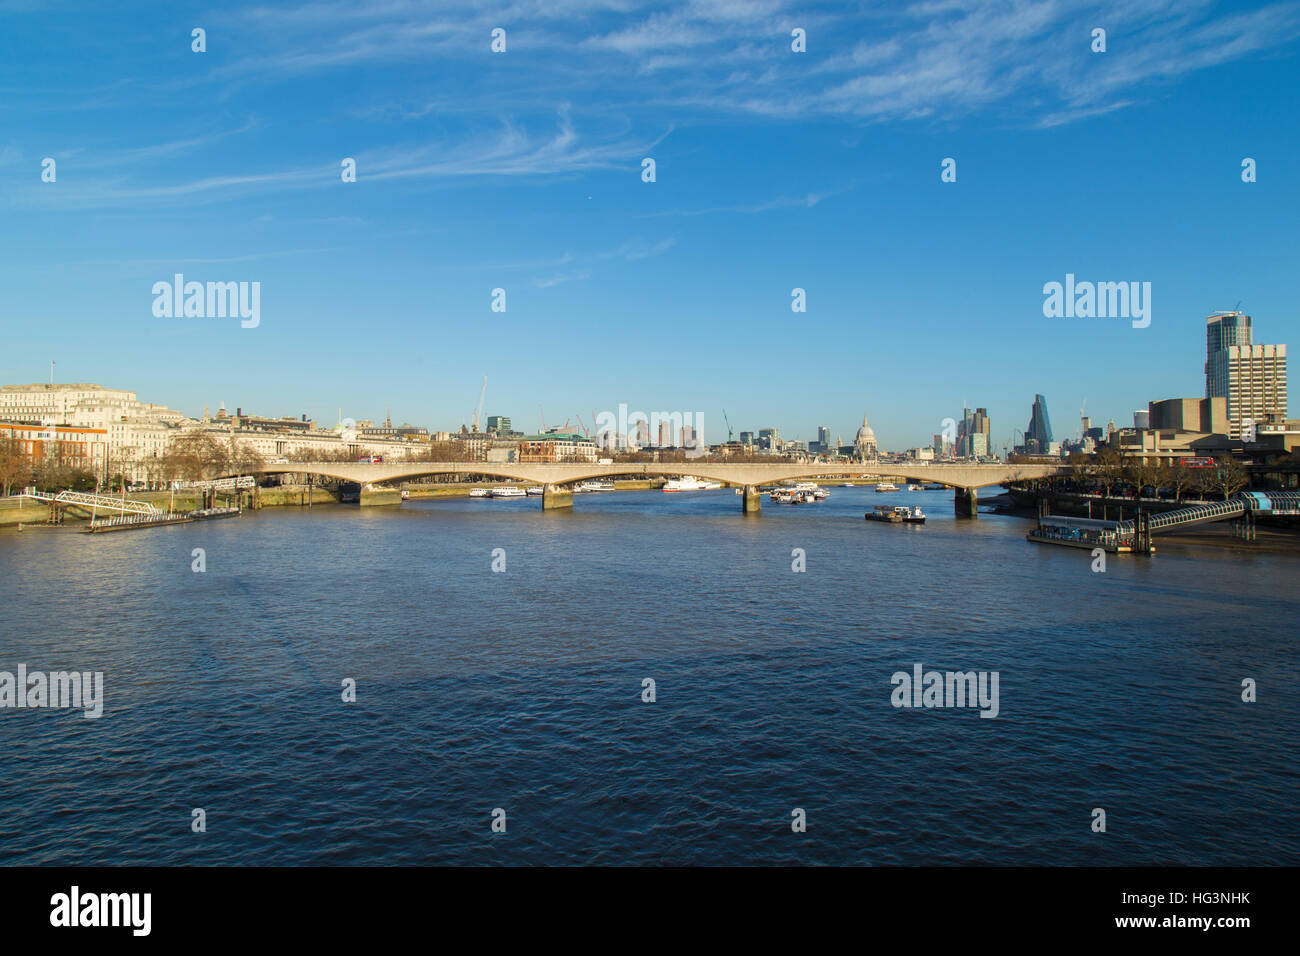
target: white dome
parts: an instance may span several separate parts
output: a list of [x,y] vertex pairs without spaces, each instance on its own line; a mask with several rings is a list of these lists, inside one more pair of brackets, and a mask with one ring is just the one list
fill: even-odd
[[874,430],[868,425],[866,416],[864,415],[863,423],[856,433],[855,445],[860,445],[875,444],[876,440],[874,434]]

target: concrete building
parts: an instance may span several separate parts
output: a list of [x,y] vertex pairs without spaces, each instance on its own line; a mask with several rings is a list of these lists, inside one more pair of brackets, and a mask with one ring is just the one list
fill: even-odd
[[1210,434],[1229,434],[1229,425],[1227,411],[1227,400],[1224,396],[1201,399],[1169,399],[1150,402],[1148,408],[1148,428],[1158,430],[1169,430]]
[[1243,430],[1255,425],[1285,421],[1287,412],[1286,345],[1253,344],[1252,318],[1238,311],[1212,313],[1206,320],[1207,356],[1205,366],[1206,396],[1227,398],[1228,434],[1235,439],[1242,437]]

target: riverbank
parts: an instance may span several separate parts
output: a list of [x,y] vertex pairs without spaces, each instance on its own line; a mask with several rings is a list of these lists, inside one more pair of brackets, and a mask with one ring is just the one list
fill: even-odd
[[[237,496],[243,508],[303,508],[352,502],[341,501],[339,492],[322,485],[281,485],[241,491],[239,496],[217,494],[217,502],[235,504]],[[50,514],[50,505],[30,498],[0,498],[0,529],[16,530],[20,526],[47,525]],[[408,493],[408,500],[451,498],[468,498],[472,489],[511,486],[527,487],[532,484],[498,481],[471,483],[405,484],[399,486]],[[151,503],[164,511],[189,512],[203,507],[201,494],[193,489],[178,492],[162,491],[139,492],[128,495],[132,499]],[[648,490],[662,485],[662,480],[643,479],[615,480],[615,491]],[[85,523],[91,519],[90,510],[70,505],[64,509],[64,521],[69,524]]]
[[[1153,538],[1157,551],[1186,551],[1212,548],[1247,553],[1275,553],[1300,554],[1300,524],[1289,518],[1261,518],[1256,525],[1256,539],[1248,542],[1234,535],[1231,521],[1200,525],[1156,534]],[[1100,517],[1104,514],[1108,520],[1131,520],[1138,504],[1132,499],[1086,499],[1077,496],[1053,495],[1049,498],[1050,514],[1077,517]],[[1025,492],[999,494],[980,503],[990,505],[994,512],[1029,518],[1036,517],[1037,498]],[[1145,512],[1154,513],[1184,507],[1193,502],[1154,502],[1142,501],[1141,506]]]

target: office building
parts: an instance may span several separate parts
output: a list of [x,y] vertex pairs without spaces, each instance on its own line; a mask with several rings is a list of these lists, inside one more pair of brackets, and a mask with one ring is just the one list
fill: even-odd
[[1040,394],[1036,394],[1032,409],[1030,420],[1025,432],[1025,451],[1030,454],[1049,454],[1053,444],[1051,427],[1045,397]]
[[1268,345],[1253,343],[1252,318],[1238,311],[1212,313],[1206,320],[1207,355],[1205,364],[1206,398],[1222,397],[1227,400],[1228,435],[1235,440],[1241,438],[1244,430],[1253,432],[1254,426],[1287,420],[1286,344]]

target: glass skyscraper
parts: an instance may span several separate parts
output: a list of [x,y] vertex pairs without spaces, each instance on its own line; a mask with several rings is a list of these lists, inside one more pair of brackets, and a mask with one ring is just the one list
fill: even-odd
[[1025,448],[1030,453],[1046,453],[1050,452],[1052,441],[1052,432],[1045,397],[1040,394],[1036,394],[1030,421],[1025,433]]

